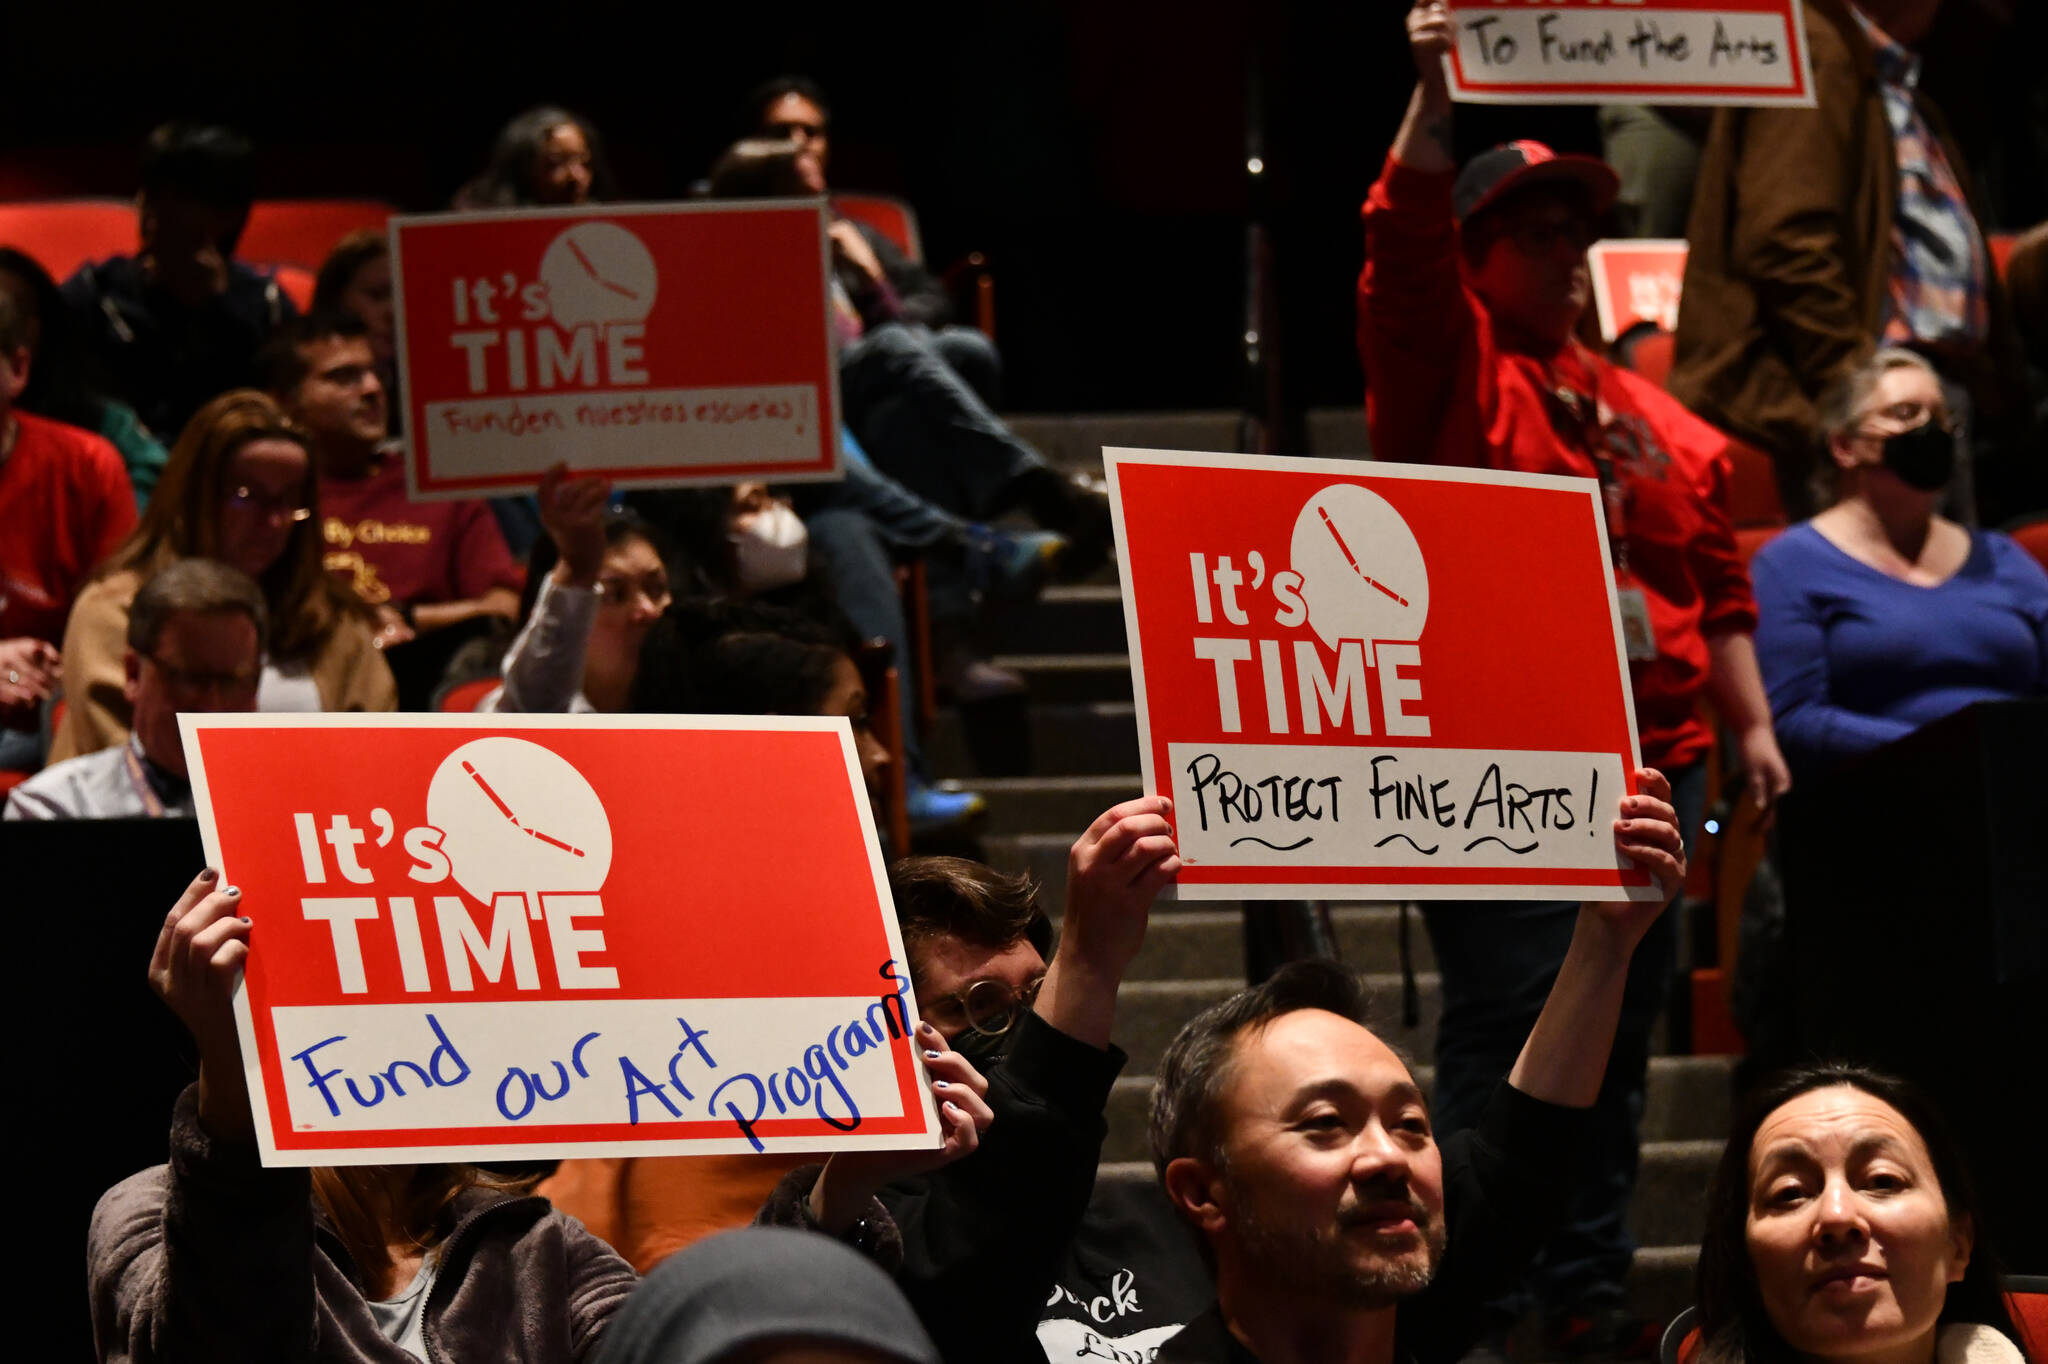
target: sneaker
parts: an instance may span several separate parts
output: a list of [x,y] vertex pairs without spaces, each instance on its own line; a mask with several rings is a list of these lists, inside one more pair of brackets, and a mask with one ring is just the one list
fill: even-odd
[[1035,597],[1058,570],[1070,544],[1064,535],[1050,531],[1011,533],[977,523],[968,527],[966,569],[972,590],[986,599],[1002,601],[1027,601]]
[[966,832],[986,816],[986,802],[980,794],[969,791],[942,790],[921,779],[912,777],[907,788],[908,819],[913,837]]
[[1575,1361],[1618,1361],[1655,1359],[1662,1333],[1658,1323],[1636,1316],[1618,1304],[1592,1308],[1588,1311],[1544,1318],[1541,1335],[1544,1348],[1557,1358]]

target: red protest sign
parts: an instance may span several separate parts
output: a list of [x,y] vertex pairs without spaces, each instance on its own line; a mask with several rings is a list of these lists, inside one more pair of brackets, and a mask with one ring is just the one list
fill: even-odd
[[396,217],[390,225],[410,488],[416,497],[488,496],[528,488],[557,460],[628,486],[838,477],[836,366],[830,334],[826,217],[817,201],[587,207]]
[[267,1164],[343,1164],[557,1155],[932,1146],[939,1128],[909,1050],[916,1016],[874,830],[846,722],[805,717],[181,716],[208,861],[239,887],[254,928],[237,1015],[262,1155]]
[[1610,823],[1639,759],[1620,620],[1596,481],[1527,474],[1325,460],[1107,450],[1147,790],[1173,798],[1183,898],[1655,898],[1651,879],[1616,854]]
[[1648,321],[1666,331],[1675,331],[1688,245],[1683,239],[1609,239],[1592,243],[1587,253],[1599,323],[1603,337],[1610,342],[1637,322]]
[[1813,106],[1815,102],[1800,0],[1448,0],[1456,40],[1445,60],[1453,99],[1487,103],[1582,103],[1642,101],[1665,104]]

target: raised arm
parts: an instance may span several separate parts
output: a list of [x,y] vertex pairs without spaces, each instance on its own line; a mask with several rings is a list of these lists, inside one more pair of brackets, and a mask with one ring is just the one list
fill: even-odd
[[1358,285],[1358,339],[1367,392],[1367,412],[1376,458],[1413,462],[1477,460],[1479,445],[1466,430],[1488,400],[1478,362],[1476,307],[1464,287],[1458,233],[1452,210],[1453,161],[1451,107],[1442,61],[1452,42],[1451,22],[1441,2],[1425,0],[1407,14],[1409,42],[1419,78],[1388,158],[1364,208],[1365,262]]
[[259,1163],[232,1008],[233,987],[248,953],[250,928],[237,891],[222,888],[211,869],[196,878],[166,919],[148,972],[151,986],[193,1034],[199,1053],[199,1084],[181,1096],[171,1125],[169,1165],[123,1180],[100,1201],[89,1230],[89,1283],[98,1347],[107,1361],[310,1361],[314,1356],[313,1218],[307,1170],[263,1168]]
[[1589,1108],[1597,1099],[1616,1032],[1631,959],[1638,943],[1685,882],[1686,864],[1669,782],[1653,768],[1636,770],[1637,795],[1624,798],[1613,825],[1617,849],[1656,879],[1663,896],[1655,901],[1586,902],[1581,908],[1570,947],[1537,1021],[1509,1076],[1509,1084],[1526,1096],[1561,1107]]
[[596,585],[605,551],[603,516],[610,497],[610,485],[602,479],[569,479],[565,466],[558,465],[544,475],[537,495],[542,525],[558,550],[558,562],[543,582],[530,615],[507,652],[503,667],[504,681],[491,709],[511,713],[567,713],[582,684],[586,649],[596,610]]

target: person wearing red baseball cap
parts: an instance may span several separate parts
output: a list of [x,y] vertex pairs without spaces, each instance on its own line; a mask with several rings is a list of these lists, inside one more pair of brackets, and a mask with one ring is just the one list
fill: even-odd
[[[1459,171],[1451,153],[1452,105],[1442,64],[1454,40],[1453,22],[1440,0],[1421,0],[1406,18],[1419,81],[1385,166],[1364,207],[1366,262],[1358,290],[1359,338],[1375,457],[1597,478],[1601,485],[1644,764],[1668,774],[1688,844],[1700,823],[1710,731],[1697,714],[1704,693],[1737,735],[1754,805],[1766,813],[1791,782],[1774,737],[1751,637],[1757,615],[1726,511],[1727,439],[1653,385],[1610,364],[1575,337],[1591,293],[1585,253],[1619,188],[1616,173],[1602,161],[1518,140],[1475,156]],[[1636,952],[1593,1142],[1570,1226],[1544,1249],[1528,1285],[1555,1351],[1580,1358],[1648,1355],[1656,1336],[1625,1312],[1622,1288],[1634,1248],[1627,1226],[1651,1031],[1675,966],[1678,926],[1667,914]],[[1568,904],[1437,905],[1424,910],[1443,983],[1444,1011],[1437,1048],[1436,1119],[1440,1133],[1473,1125],[1493,1083],[1508,1070],[1564,954],[1576,908]],[[1502,1303],[1502,1327],[1530,1303]]]

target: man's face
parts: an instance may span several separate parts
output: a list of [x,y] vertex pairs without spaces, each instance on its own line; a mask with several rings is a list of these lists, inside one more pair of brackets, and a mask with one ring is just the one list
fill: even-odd
[[1364,1027],[1326,1011],[1310,1009],[1288,1013],[1238,1038],[1219,1099],[1224,1161],[1211,1175],[1214,1206],[1204,1221],[1221,1267],[1347,1309],[1384,1308],[1428,1285],[1444,1247],[1442,1165],[1422,1096],[1401,1059]]
[[1591,277],[1584,253],[1596,235],[1593,220],[1577,197],[1538,189],[1523,192],[1487,212],[1496,219],[1489,228],[1497,233],[1473,278],[1474,287],[1495,317],[1525,335],[1557,345],[1565,342],[1591,297]]
[[133,708],[133,728],[146,755],[160,767],[182,778],[188,774],[177,722],[178,713],[254,712],[260,679],[261,659],[256,628],[249,616],[237,611],[172,614],[161,630],[155,647],[147,657],[132,649],[127,652],[124,691]]
[[225,244],[238,232],[243,216],[239,211],[173,193],[145,193],[138,196],[142,261],[151,280],[183,305],[197,308],[226,290],[228,278],[227,265],[232,253]]
[[797,143],[796,170],[810,193],[824,193],[827,184],[826,171],[829,153],[828,130],[825,116],[815,103],[795,92],[779,97],[764,113],[760,132],[765,136],[787,139]]
[[294,416],[315,435],[322,452],[365,453],[383,440],[387,434],[385,393],[375,371],[371,346],[365,337],[329,337],[300,348],[309,370],[293,396]]
[[1038,950],[1026,939],[999,950],[973,944],[947,933],[920,942],[913,958],[913,973],[918,981],[917,1000],[920,1015],[951,1042],[968,1032],[976,1018],[992,1023],[996,1006],[1005,1000],[1013,1002],[1031,995],[1046,973],[1046,964]]

